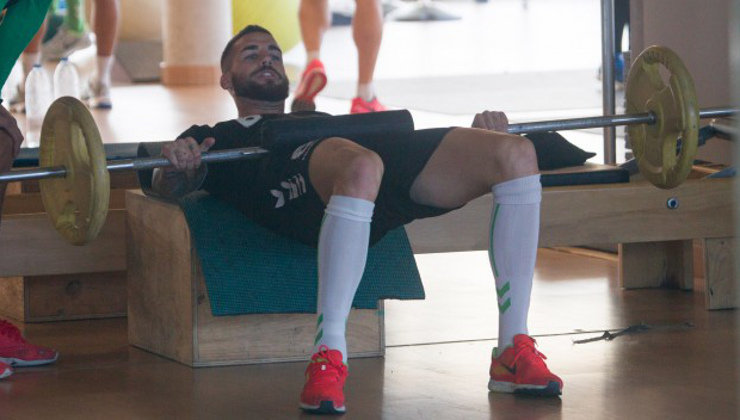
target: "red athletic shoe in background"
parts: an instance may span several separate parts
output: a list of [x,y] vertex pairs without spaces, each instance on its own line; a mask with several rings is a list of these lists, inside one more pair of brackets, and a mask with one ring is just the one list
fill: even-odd
[[291,105],[291,111],[314,111],[316,107],[314,100],[316,96],[325,86],[327,82],[327,78],[323,64],[320,60],[314,59],[307,65],[302,74],[301,79],[295,92],[293,101]]
[[379,102],[377,98],[373,98],[372,101],[366,101],[360,97],[355,97],[352,102],[350,113],[353,114],[375,112],[384,111],[388,109],[385,106]]
[[48,348],[34,345],[25,340],[16,326],[5,320],[0,320],[0,362],[13,366],[34,366],[52,363],[57,360],[58,354],[56,351]]
[[13,371],[11,367],[7,364],[2,362],[0,362],[0,379],[2,379],[12,375]]

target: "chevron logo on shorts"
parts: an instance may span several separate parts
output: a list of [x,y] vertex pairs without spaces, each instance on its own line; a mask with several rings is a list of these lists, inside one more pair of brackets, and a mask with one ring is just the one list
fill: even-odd
[[[274,208],[280,208],[284,206],[286,202],[288,200],[292,200],[297,198],[306,193],[307,189],[306,183],[304,177],[300,174],[293,176],[287,180],[280,183],[281,189],[274,189],[270,190],[271,195],[277,199]],[[287,194],[287,199],[286,201],[286,192]]]
[[309,142],[301,145],[294,150],[291,156],[291,160],[298,160],[298,159],[302,160],[306,159],[312,146],[316,143],[316,140]]

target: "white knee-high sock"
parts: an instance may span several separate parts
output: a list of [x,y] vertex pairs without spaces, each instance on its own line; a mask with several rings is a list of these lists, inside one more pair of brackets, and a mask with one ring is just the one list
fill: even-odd
[[489,256],[495,279],[499,311],[499,337],[498,348],[502,349],[512,344],[514,336],[518,334],[528,334],[527,320],[539,235],[541,193],[540,175],[532,175],[503,182],[492,187],[494,199],[490,233]]
[[318,255],[319,282],[317,312],[318,316],[316,337],[314,344],[314,354],[322,344],[342,352],[345,364],[347,361],[347,348],[345,335],[346,323],[356,291],[363,275],[367,256],[371,222],[375,203],[367,200],[345,196],[333,195],[327,205],[319,236]]

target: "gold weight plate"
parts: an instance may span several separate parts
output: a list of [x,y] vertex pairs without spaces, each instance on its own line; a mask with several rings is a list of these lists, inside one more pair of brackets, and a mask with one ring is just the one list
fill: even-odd
[[53,102],[46,114],[42,126],[39,153],[39,164],[43,167],[65,166],[68,174],[63,178],[46,178],[39,181],[42,200],[47,213],[55,227],[66,240],[75,245],[85,245],[97,236],[105,221],[109,203],[110,185],[105,152],[97,126],[91,114],[83,103],[73,97],[62,97]]
[[[669,48],[658,46],[651,46],[642,52],[632,64],[627,80],[626,91],[626,114],[653,112],[657,120],[655,124],[632,125],[627,128],[632,149],[640,171],[644,177],[660,188],[669,189],[680,185],[687,177],[691,169],[698,146],[699,107],[692,77],[678,56]],[[676,151],[680,143],[680,152]]]

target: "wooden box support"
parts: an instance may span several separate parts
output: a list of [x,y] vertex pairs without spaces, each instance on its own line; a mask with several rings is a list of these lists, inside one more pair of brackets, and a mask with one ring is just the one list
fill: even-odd
[[[672,283],[687,289],[693,287],[691,240],[697,239],[705,242],[704,270],[707,286],[707,309],[717,309],[736,305],[735,277],[732,268],[731,250],[734,244],[734,219],[733,208],[736,204],[733,189],[733,179],[688,180],[675,189],[661,190],[644,181],[619,184],[544,188],[543,193],[539,246],[543,247],[566,246],[581,246],[604,243],[621,243],[620,264],[621,282],[626,288],[655,287]],[[407,232],[415,253],[448,252],[487,249],[492,195],[487,195],[471,202],[461,209],[436,218],[416,220],[407,226]],[[667,204],[672,198],[679,205],[672,210]]]
[[[193,247],[185,218],[178,206],[147,197],[138,191],[128,191],[126,198],[127,213],[128,281],[128,323],[130,344],[153,352],[191,366],[207,366],[306,360],[310,355],[315,332],[316,315],[312,314],[257,314],[215,317],[211,315],[210,305],[198,258]],[[379,356],[384,354],[383,313],[382,306],[377,310],[352,310],[347,326],[349,355],[353,357]]]
[[137,188],[135,174],[112,174],[110,208],[107,220],[98,238],[87,246],[74,246],[69,244],[55,231],[44,210],[36,181],[18,182],[9,185],[4,202],[2,223],[0,230],[0,315],[26,322],[50,321],[126,316],[125,230],[124,188]]
[[704,240],[705,259],[704,276],[707,283],[706,304],[709,309],[716,309],[735,308],[740,306],[737,287],[737,281],[735,281],[734,251],[735,243],[735,238],[725,237],[727,238],[713,238]]
[[651,242],[641,243],[624,243],[619,245],[619,276],[621,285],[626,288],[663,287],[687,290],[693,289],[693,241],[689,240],[679,241]]
[[30,276],[10,277],[0,280],[0,314],[24,322],[37,322],[126,316],[126,271],[116,271],[103,273],[83,273],[72,275]]

